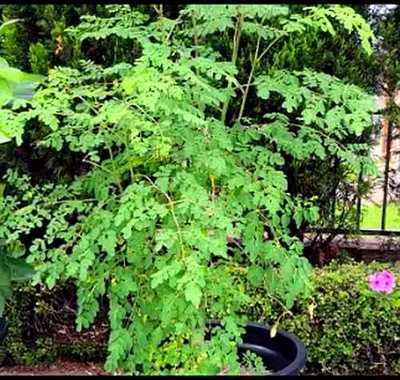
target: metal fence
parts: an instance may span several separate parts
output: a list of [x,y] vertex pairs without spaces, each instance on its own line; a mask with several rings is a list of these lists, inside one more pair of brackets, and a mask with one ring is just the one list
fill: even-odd
[[[375,138],[376,146],[381,152],[381,156],[383,159],[383,182],[374,190],[382,190],[378,192],[380,211],[380,228],[360,228],[362,205],[362,199],[358,194],[357,199],[357,206],[356,217],[357,229],[361,234],[370,235],[386,235],[400,236],[400,223],[397,229],[387,228],[387,211],[390,198],[389,196],[392,195],[392,200],[399,201],[400,187],[400,152],[397,147],[400,137],[398,130],[395,125],[391,122],[380,117],[378,118],[379,126],[378,131],[381,131]],[[362,178],[360,174],[358,186],[361,182]],[[399,206],[399,217],[400,215],[400,204]]]
[[[362,174],[358,178],[356,197],[356,217],[354,223],[354,228],[348,229],[334,228],[330,229],[326,228],[313,228],[312,231],[319,233],[326,233],[336,235],[342,234],[347,235],[356,232],[363,235],[400,236],[400,136],[400,128],[384,119],[380,114],[374,115],[375,132],[373,138],[374,144],[370,147],[372,148],[371,155],[378,163],[379,169],[382,175],[379,182],[373,187],[374,199],[372,203],[370,198],[361,198],[359,189],[363,181]],[[361,227],[362,209],[363,203],[372,204],[379,207],[380,213],[380,227],[366,228]],[[399,225],[394,228],[387,228],[387,212],[390,201],[399,202]],[[335,195],[333,214],[336,212],[336,197]]]

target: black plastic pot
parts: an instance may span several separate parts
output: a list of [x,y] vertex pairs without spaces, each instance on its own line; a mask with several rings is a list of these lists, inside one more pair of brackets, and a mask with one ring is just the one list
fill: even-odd
[[6,318],[0,317],[0,345],[2,345],[7,335],[8,329],[8,325],[5,319]]
[[[298,375],[301,369],[305,366],[306,352],[304,344],[294,335],[283,331],[279,331],[272,339],[270,335],[270,328],[257,323],[248,323],[245,328],[246,331],[242,338],[243,343],[238,346],[239,361],[247,351],[253,352],[262,358],[265,367],[271,371],[265,375],[284,376],[293,376]],[[212,320],[207,323],[209,328],[217,327],[221,327],[221,322],[216,320]]]

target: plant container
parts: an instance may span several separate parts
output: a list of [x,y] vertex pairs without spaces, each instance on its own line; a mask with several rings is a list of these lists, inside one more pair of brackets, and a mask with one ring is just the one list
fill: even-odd
[[1,366],[3,362],[5,357],[5,351],[4,342],[6,338],[8,330],[8,325],[5,319],[6,318],[0,317],[0,364]]
[[5,319],[6,318],[0,317],[0,347],[4,342],[5,338],[6,338],[8,330],[8,325]]
[[[245,332],[242,337],[243,343],[239,344],[238,351],[239,361],[247,351],[251,351],[261,357],[267,371],[266,375],[281,376],[293,376],[298,375],[301,369],[305,366],[306,356],[306,352],[304,344],[295,336],[287,332],[278,330],[273,339],[270,335],[271,328],[258,323],[248,323],[245,327]],[[221,322],[217,320],[211,320],[207,322],[207,328],[222,327]]]

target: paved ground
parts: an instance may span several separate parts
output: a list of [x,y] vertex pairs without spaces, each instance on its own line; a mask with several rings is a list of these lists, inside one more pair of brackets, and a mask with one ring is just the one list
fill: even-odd
[[0,376],[5,375],[29,376],[64,375],[76,375],[91,376],[108,375],[102,368],[102,363],[84,363],[60,359],[54,363],[45,365],[31,366],[20,365],[14,366],[0,366]]

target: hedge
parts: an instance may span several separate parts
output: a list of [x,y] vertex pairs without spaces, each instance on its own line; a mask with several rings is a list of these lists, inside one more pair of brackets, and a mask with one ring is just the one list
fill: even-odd
[[[274,320],[281,315],[279,327],[296,334],[305,344],[307,348],[307,366],[304,373],[312,374],[335,375],[400,375],[400,306],[394,302],[385,300],[385,295],[369,291],[367,287],[367,277],[370,272],[386,269],[390,270],[396,277],[397,290],[400,285],[400,266],[395,264],[386,264],[373,262],[369,264],[350,262],[343,264],[335,262],[314,271],[315,292],[311,300],[303,301],[292,310],[293,314],[283,314],[283,309],[274,309]],[[254,297],[256,305],[247,313],[252,315],[255,320],[265,321],[264,315],[268,315],[270,305],[263,305],[263,294],[260,290]]]
[[[302,301],[296,305],[291,314],[282,314],[283,309],[277,306],[271,311],[271,306],[262,289],[255,290],[253,295],[254,305],[245,311],[254,320],[266,322],[266,315],[272,316],[273,321],[280,317],[279,328],[292,332],[302,339],[307,348],[307,361],[306,374],[344,375],[367,375],[400,374],[400,308],[393,303],[384,302],[384,297],[380,294],[370,297],[367,288],[367,277],[369,272],[385,269],[391,270],[397,278],[397,288],[400,281],[400,265],[376,263],[364,264],[351,262],[343,264],[334,262],[314,272],[315,291],[312,299]],[[106,352],[107,330],[105,311],[100,315],[94,327],[80,333],[74,332],[74,316],[75,302],[73,285],[63,284],[50,291],[46,288],[25,286],[18,288],[17,295],[9,306],[7,314],[10,322],[10,334],[6,343],[6,361],[18,364],[33,364],[52,361],[61,356],[84,360],[103,360]],[[108,308],[105,303],[103,309]]]

